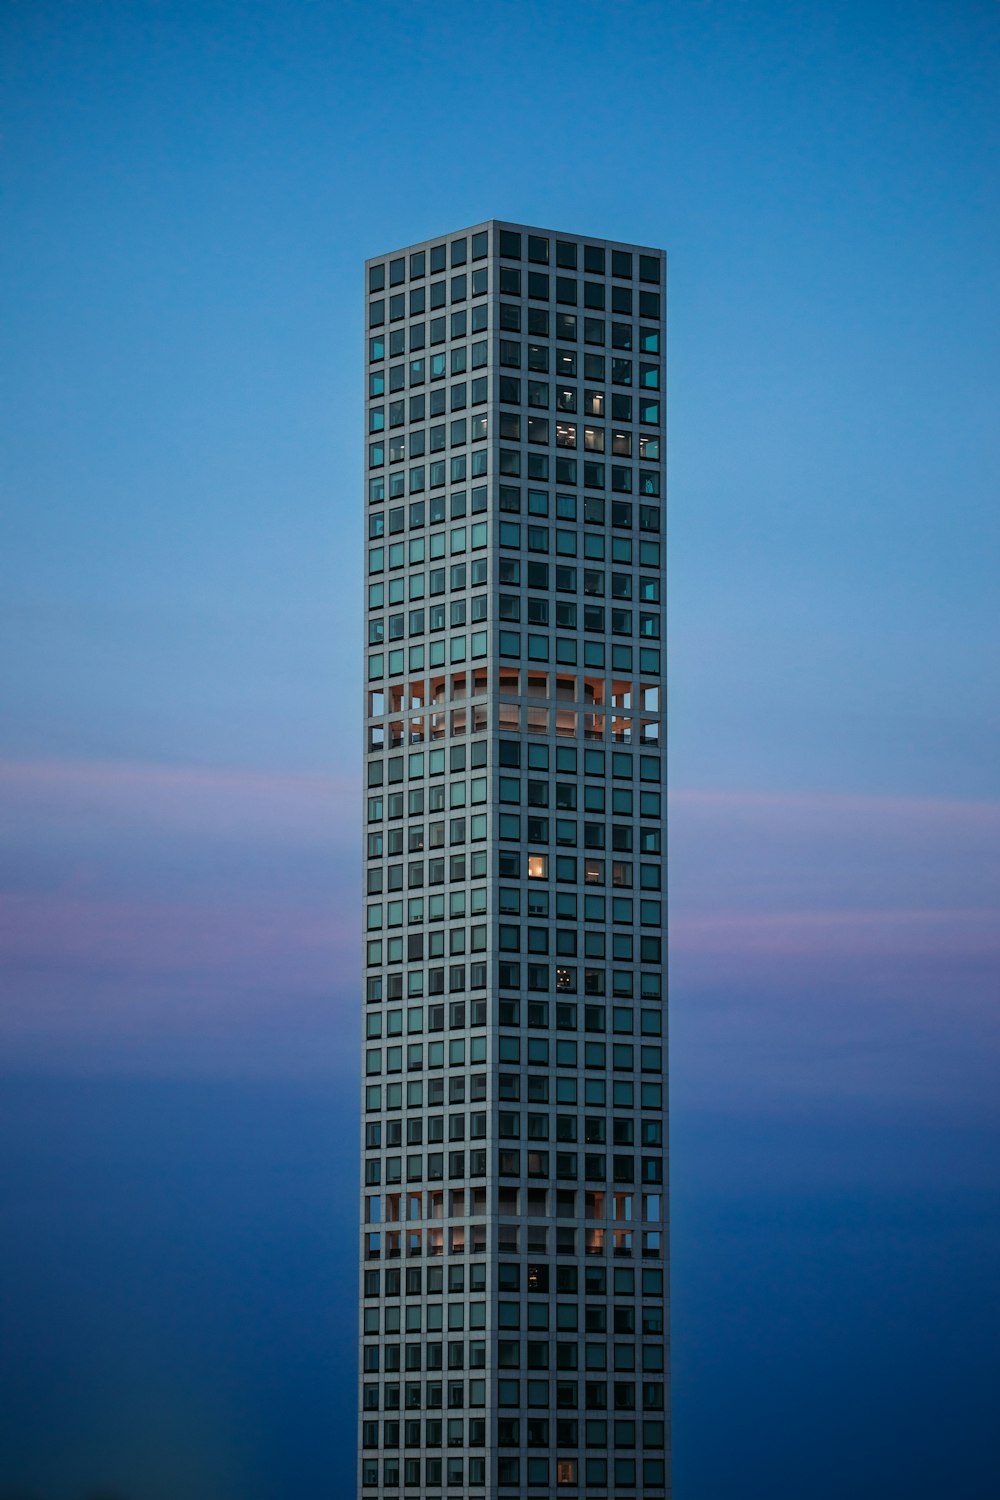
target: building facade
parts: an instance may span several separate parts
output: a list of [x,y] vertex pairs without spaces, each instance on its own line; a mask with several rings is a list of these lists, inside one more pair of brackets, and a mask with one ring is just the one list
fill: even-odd
[[491,221],[375,258],[365,264],[366,341],[365,984],[363,1062],[359,1496],[431,1500],[669,1497],[665,752],[665,256],[657,249]]

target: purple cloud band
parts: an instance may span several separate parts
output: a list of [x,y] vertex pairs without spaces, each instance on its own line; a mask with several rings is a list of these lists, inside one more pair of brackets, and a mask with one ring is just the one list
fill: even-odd
[[[357,1045],[360,964],[360,784],[356,779],[144,764],[0,762],[0,809],[8,835],[0,872],[0,968],[7,1000],[0,1014],[0,1046],[13,1064],[150,1067],[332,1068]],[[702,992],[716,995],[704,1018],[729,1014],[727,996],[755,994],[760,1018],[779,996],[795,998],[838,983],[852,1005],[860,988],[884,1005],[927,1006],[929,996],[958,987],[963,1003],[983,1015],[1000,954],[994,917],[1000,806],[956,801],[681,789],[671,794],[671,934],[674,992],[680,1012]]]

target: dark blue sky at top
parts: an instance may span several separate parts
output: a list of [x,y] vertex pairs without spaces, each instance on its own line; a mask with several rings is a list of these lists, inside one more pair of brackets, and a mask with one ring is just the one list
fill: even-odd
[[0,1485],[48,1500],[75,1500],[100,1483],[133,1500],[265,1500],[350,1493],[352,1431],[357,1020],[361,605],[361,263],[366,256],[493,216],[666,246],[669,270],[672,1035],[677,1492],[679,1500],[991,1497],[1000,1489],[989,1402],[996,1390],[998,835],[998,200],[1000,25],[994,4],[577,3],[465,5],[26,3],[1,17],[4,212],[0,539]]

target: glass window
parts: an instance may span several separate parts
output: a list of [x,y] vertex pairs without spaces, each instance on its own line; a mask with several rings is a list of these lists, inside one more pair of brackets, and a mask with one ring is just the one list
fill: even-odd
[[549,337],[549,314],[548,309],[530,305],[528,309],[528,331],[533,337],[544,338]]

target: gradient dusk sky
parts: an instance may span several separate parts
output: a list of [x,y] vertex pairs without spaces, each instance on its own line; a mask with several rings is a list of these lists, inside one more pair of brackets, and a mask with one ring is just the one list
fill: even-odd
[[353,1489],[360,844],[362,259],[490,216],[666,246],[669,260],[671,865],[675,1423],[677,1500],[993,1500],[1000,1490],[995,1424],[998,1383],[1000,836],[1000,276],[1000,8],[983,0],[809,4],[775,0],[522,0],[485,4],[19,0],[3,9],[3,444],[0,528],[0,1496],[79,1500],[102,1487],[129,1500],[339,1500]]

